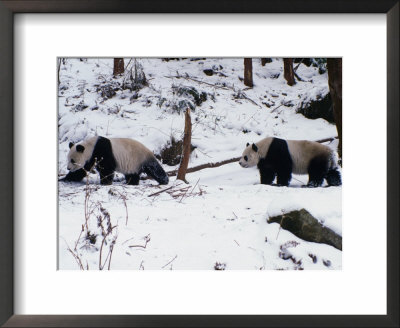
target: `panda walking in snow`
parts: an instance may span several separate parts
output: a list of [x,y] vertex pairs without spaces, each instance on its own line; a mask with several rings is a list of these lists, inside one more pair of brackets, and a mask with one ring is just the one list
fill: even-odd
[[239,163],[243,168],[257,166],[260,173],[261,184],[272,184],[277,175],[277,184],[280,186],[288,186],[292,177],[292,173],[297,174],[309,174],[308,187],[318,187],[322,185],[325,178],[329,186],[341,186],[341,176],[338,167],[336,156],[333,150],[327,146],[313,141],[297,140],[285,140],[273,137],[269,137],[251,145],[247,144]]
[[69,143],[70,150],[68,154],[68,162],[67,167],[69,172],[62,181],[80,181],[86,176],[86,172],[96,168],[100,175],[100,183],[106,185],[112,184],[115,170],[125,175],[126,183],[132,185],[138,185],[141,173],[143,172],[155,179],[160,184],[168,184],[169,180],[167,175],[151,151],[138,141],[126,138],[109,138],[95,136],[77,144]]

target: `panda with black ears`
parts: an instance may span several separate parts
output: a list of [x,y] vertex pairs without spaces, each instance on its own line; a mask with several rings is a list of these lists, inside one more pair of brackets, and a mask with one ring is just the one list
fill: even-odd
[[325,178],[329,186],[339,186],[342,184],[341,175],[338,169],[337,158],[333,150],[327,146],[317,142],[302,140],[285,140],[273,137],[268,137],[260,141],[251,145],[247,144],[239,163],[243,168],[257,166],[260,173],[261,184],[272,184],[277,175],[277,185],[282,186],[288,186],[292,177],[292,173],[297,174],[308,174],[309,176],[307,187],[317,187],[321,186]]
[[169,180],[167,175],[151,151],[138,141],[126,138],[107,138],[99,136],[95,136],[88,139],[77,144],[70,143],[69,148],[67,169],[70,171],[62,181],[80,181],[86,176],[86,172],[90,171],[94,168],[100,173],[100,183],[106,185],[112,184],[115,170],[125,175],[126,183],[132,185],[138,185],[141,173],[143,172],[153,178],[160,184],[168,184]]

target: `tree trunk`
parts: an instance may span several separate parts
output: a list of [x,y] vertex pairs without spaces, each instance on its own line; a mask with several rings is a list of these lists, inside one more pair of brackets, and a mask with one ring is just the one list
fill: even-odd
[[113,75],[116,76],[124,73],[124,59],[122,58],[114,58]]
[[328,58],[327,60],[328,76],[328,80],[330,92],[333,104],[333,112],[339,138],[338,151],[339,156],[342,163],[342,58]]
[[178,170],[177,179],[181,180],[187,183],[185,176],[187,171],[191,149],[191,134],[192,126],[190,112],[190,108],[188,107],[185,113],[185,123],[184,134],[183,143],[182,158],[179,169]]
[[252,58],[244,58],[244,84],[247,86],[252,88],[253,86],[253,82],[252,63]]
[[284,78],[286,79],[287,83],[289,86],[293,86],[295,84],[295,80],[294,78],[295,76],[293,66],[293,59],[291,58],[285,58],[283,59],[284,63]]

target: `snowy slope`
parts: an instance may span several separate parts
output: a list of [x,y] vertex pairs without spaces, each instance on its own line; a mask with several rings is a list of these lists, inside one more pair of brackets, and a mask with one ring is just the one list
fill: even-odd
[[[94,174],[80,183],[59,183],[59,269],[98,269],[101,255],[101,267],[114,269],[341,269],[341,251],[330,246],[303,241],[274,223],[268,225],[267,218],[284,209],[304,207],[326,226],[341,234],[341,187],[308,189],[298,187],[307,182],[307,176],[294,176],[290,188],[260,185],[257,169],[243,169],[236,162],[216,168],[205,169],[187,175],[188,185],[171,178],[169,186],[159,186],[153,180],[142,180],[139,186],[126,186],[122,175],[117,175],[113,186],[100,186],[98,175]],[[192,144],[197,147],[193,152],[189,163],[190,167],[240,156],[247,142],[257,141],[266,136],[278,136],[283,138],[316,140],[336,136],[336,127],[323,119],[310,120],[295,112],[301,101],[328,93],[327,74],[319,74],[317,68],[301,65],[297,71],[304,81],[290,88],[283,78],[283,64],[279,58],[263,67],[257,59],[253,59],[254,89],[247,89],[243,84],[243,59],[169,60],[149,58],[138,60],[146,75],[149,85],[138,91],[118,90],[113,98],[105,99],[99,94],[98,86],[105,81],[123,82],[123,78],[111,79],[113,59],[69,59],[61,66],[59,92],[59,175],[67,174],[66,159],[69,141],[76,142],[95,134],[107,137],[126,137],[137,139],[157,154],[172,138],[182,139],[184,121],[183,114],[172,108],[182,99],[176,91],[180,87],[192,87],[207,94],[207,100],[192,111],[193,132]],[[212,69],[214,73],[211,77],[204,74],[203,69]],[[132,66],[134,62],[125,58],[125,64]],[[163,166],[167,172],[176,167]],[[110,223],[110,233],[105,237],[107,230]],[[168,188],[165,192],[148,196]]]

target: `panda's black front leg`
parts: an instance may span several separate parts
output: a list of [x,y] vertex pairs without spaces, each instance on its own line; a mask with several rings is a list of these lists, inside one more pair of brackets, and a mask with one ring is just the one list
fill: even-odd
[[276,162],[277,178],[277,185],[280,186],[289,186],[292,176],[292,171],[293,167],[292,166],[292,162],[290,158],[280,158],[280,160]]
[[261,184],[265,184],[270,185],[272,184],[274,180],[276,175],[274,171],[273,173],[273,170],[263,170],[265,171],[260,171],[260,180]]
[[280,186],[289,186],[291,179],[292,176],[290,172],[279,173],[278,171],[277,181],[277,185]]
[[103,168],[97,167],[97,169],[100,175],[100,183],[103,185],[110,185],[113,183],[114,173],[113,171],[104,170]]
[[271,165],[269,165],[265,159],[261,159],[257,165],[260,173],[260,180],[261,184],[265,184],[270,185],[272,184],[275,178],[276,174]]
[[87,174],[85,170],[83,169],[79,169],[75,171],[70,171],[64,178],[60,179],[60,181],[64,181],[77,182],[81,181],[83,178],[87,176]]
[[113,183],[114,173],[109,174],[105,175],[104,175],[100,173],[100,183],[103,185],[111,185]]

